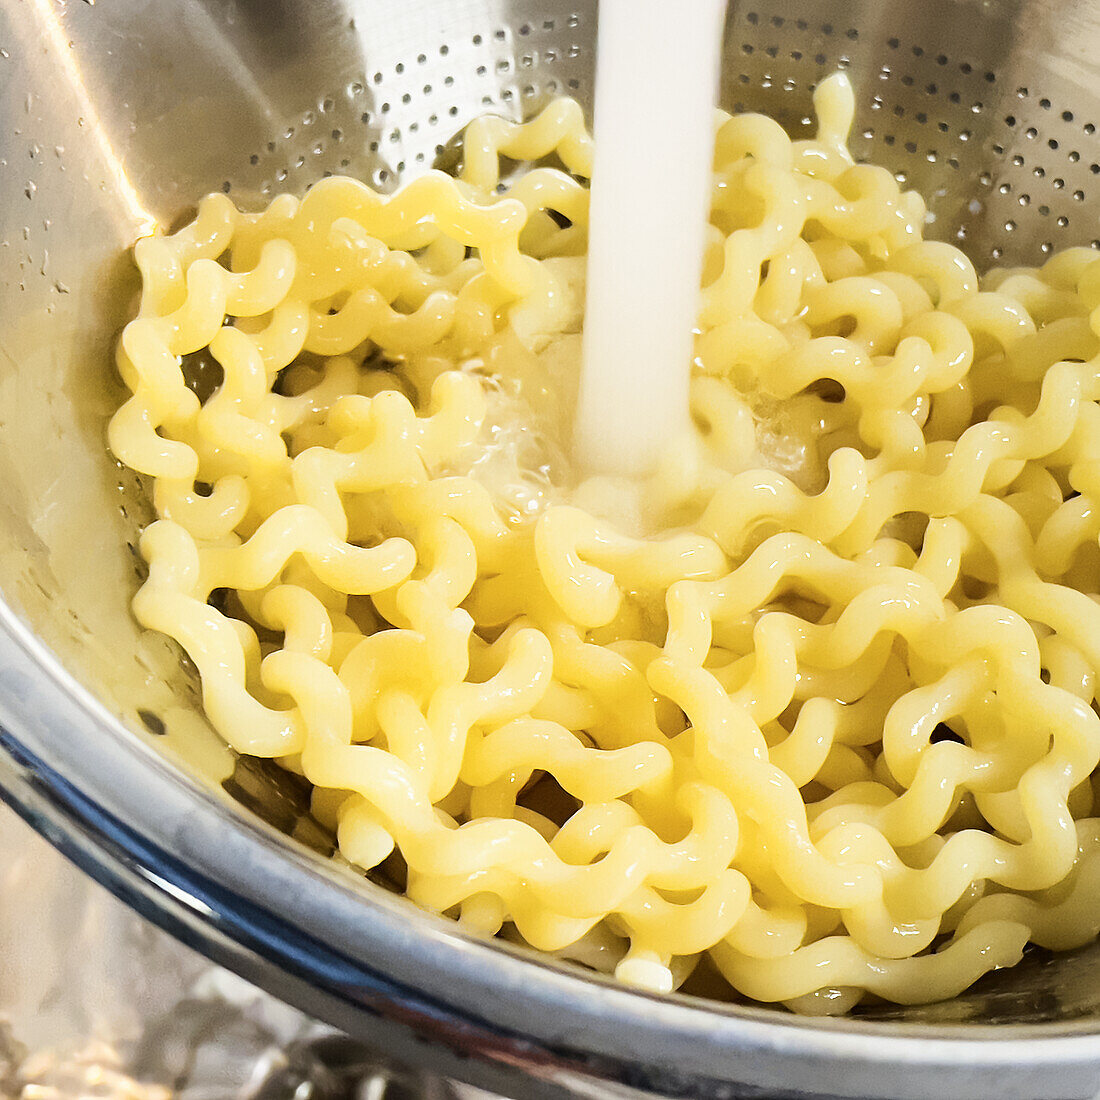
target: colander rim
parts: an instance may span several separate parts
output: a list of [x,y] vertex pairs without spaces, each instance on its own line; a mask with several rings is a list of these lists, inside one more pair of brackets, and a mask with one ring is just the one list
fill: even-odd
[[356,1033],[380,1015],[482,1061],[539,1071],[544,1081],[576,1075],[639,1083],[642,1064],[670,1065],[707,1095],[746,1057],[763,1084],[799,1065],[821,1088],[820,1065],[843,1064],[850,1078],[901,1066],[936,1080],[960,1073],[1023,1074],[1035,1084],[1052,1071],[1079,1075],[1086,1096],[1100,1080],[1100,1020],[1004,1025],[920,1025],[849,1018],[808,1020],[761,1008],[709,1004],[680,997],[656,997],[529,956],[498,941],[475,940],[449,921],[418,911],[379,888],[365,892],[327,867],[325,861],[258,821],[247,820],[141,742],[71,675],[10,609],[0,603],[0,795],[51,842],[120,897],[197,949],[288,1000]]

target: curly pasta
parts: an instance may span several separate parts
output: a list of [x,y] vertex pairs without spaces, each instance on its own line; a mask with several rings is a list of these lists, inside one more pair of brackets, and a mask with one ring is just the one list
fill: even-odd
[[[681,986],[704,956],[740,994],[807,1012],[842,1012],[869,995],[907,1004],[954,996],[990,969],[1014,965],[1028,942],[1064,950],[1100,932],[1100,818],[1092,817],[1100,738],[1096,705],[1100,647],[1100,260],[1086,248],[980,278],[960,251],[922,238],[924,203],[883,168],[853,163],[845,143],[854,108],[848,83],[834,77],[817,89],[818,137],[796,143],[759,115],[720,116],[716,131],[715,186],[692,397],[701,447],[641,494],[652,502],[643,527],[609,519],[607,485],[571,485],[560,437],[579,332],[591,146],[578,105],[561,99],[523,126],[488,117],[470,124],[457,177],[430,172],[388,199],[349,178],[329,178],[254,215],[213,194],[186,229],[137,242],[142,304],[120,340],[117,365],[132,394],[109,425],[114,454],[151,480],[158,517],[141,538],[149,573],[133,603],[141,624],[175,638],[198,668],[208,718],[237,751],[280,760],[313,783],[315,813],[336,830],[342,856],[364,870],[389,860],[417,903],[663,992]],[[221,366],[219,383],[201,400],[182,360],[201,351]],[[501,160],[554,163],[502,183]]]

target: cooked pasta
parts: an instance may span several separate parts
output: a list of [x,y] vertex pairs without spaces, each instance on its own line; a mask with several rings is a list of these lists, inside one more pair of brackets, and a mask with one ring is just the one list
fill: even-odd
[[[1100,257],[1074,248],[1033,269],[996,270],[981,279],[958,249],[923,239],[925,204],[882,167],[854,163],[845,144],[854,106],[847,81],[833,77],[817,89],[818,136],[797,143],[762,115],[719,117],[714,194],[692,396],[701,442],[630,500],[622,485],[578,481],[564,459],[581,309],[591,144],[579,106],[559,99],[526,125],[485,117],[467,127],[457,176],[430,172],[388,198],[349,178],[325,178],[300,201],[285,194],[254,215],[213,194],[186,228],[136,242],[142,302],[119,342],[118,367],[131,395],[109,425],[114,454],[150,479],[157,518],[140,540],[149,573],[133,603],[141,625],[174,638],[197,667],[208,720],[238,752],[276,759],[311,782],[315,815],[335,830],[341,855],[361,870],[385,864],[420,905],[662,992],[681,986],[704,956],[741,995],[807,1012],[842,1012],[869,996],[907,1004],[954,996],[990,970],[1015,964],[1028,942],[1064,950],[1100,932],[1100,818],[1093,816],[1100,727],[1095,705],[1100,654]],[[216,387],[202,394],[183,364],[197,352],[221,366]],[[540,165],[502,183],[501,158]]]

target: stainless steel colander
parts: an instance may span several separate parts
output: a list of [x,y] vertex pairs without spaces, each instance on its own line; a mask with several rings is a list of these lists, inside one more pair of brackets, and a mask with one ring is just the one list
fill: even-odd
[[[400,1059],[521,1096],[1093,1097],[1100,1088],[1100,948],[1054,957],[1038,952],[947,1005],[870,1011],[846,1021],[802,1021],[773,1009],[644,996],[500,945],[481,943],[330,862],[331,839],[308,815],[300,784],[272,766],[236,760],[198,715],[196,686],[169,643],[140,634],[127,610],[137,579],[135,536],[147,513],[139,484],[107,456],[103,427],[119,398],[110,352],[136,288],[125,247],[154,223],[172,225],[204,191],[222,189],[252,208],[281,190],[300,192],[325,173],[352,172],[384,189],[457,155],[453,138],[473,116],[488,111],[523,117],[559,93],[591,103],[597,5],[591,0],[97,0],[0,0],[0,593],[0,785],[8,799],[70,855],[134,905],[221,961]],[[837,67],[849,70],[858,99],[854,152],[889,166],[930,200],[931,236],[960,243],[978,265],[1032,262],[1067,244],[1100,244],[1100,7],[1085,0],[804,0],[748,0],[732,4],[726,34],[723,105],[768,111],[796,133],[807,130],[812,84]],[[654,57],[653,80],[676,80]]]

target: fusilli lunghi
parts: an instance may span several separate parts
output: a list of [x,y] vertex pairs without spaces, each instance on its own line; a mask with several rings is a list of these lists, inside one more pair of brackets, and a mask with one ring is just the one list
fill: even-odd
[[[260,214],[242,214],[224,194],[208,197],[186,229],[137,242],[142,304],[119,342],[118,367],[132,394],[109,427],[114,454],[151,479],[158,518],[142,535],[148,575],[133,604],[141,624],[175,638],[199,669],[207,716],[237,751],[280,760],[313,783],[315,813],[336,830],[342,855],[360,868],[398,862],[413,900],[487,934],[504,933],[658,991],[680,987],[703,956],[743,995],[809,1012],[840,1012],[868,995],[905,1003],[953,996],[991,969],[1014,964],[1029,941],[1055,949],[1086,943],[1100,932],[1100,818],[1092,816],[1100,731],[1095,705],[1100,654],[1100,260],[1086,248],[980,279],[960,251],[922,238],[924,203],[883,168],[853,163],[845,144],[853,106],[847,83],[833,78],[817,90],[818,138],[793,144],[777,124],[754,114],[718,119],[714,197],[692,397],[702,443],[665,484],[646,531],[609,520],[590,484],[571,488],[559,428],[568,411],[581,311],[590,144],[578,106],[560,100],[524,126],[486,117],[467,128],[458,176],[429,173],[387,199],[349,178],[324,179],[301,201],[282,195]],[[202,401],[181,364],[198,351],[220,364],[219,384]],[[501,183],[501,160],[554,164]]]

